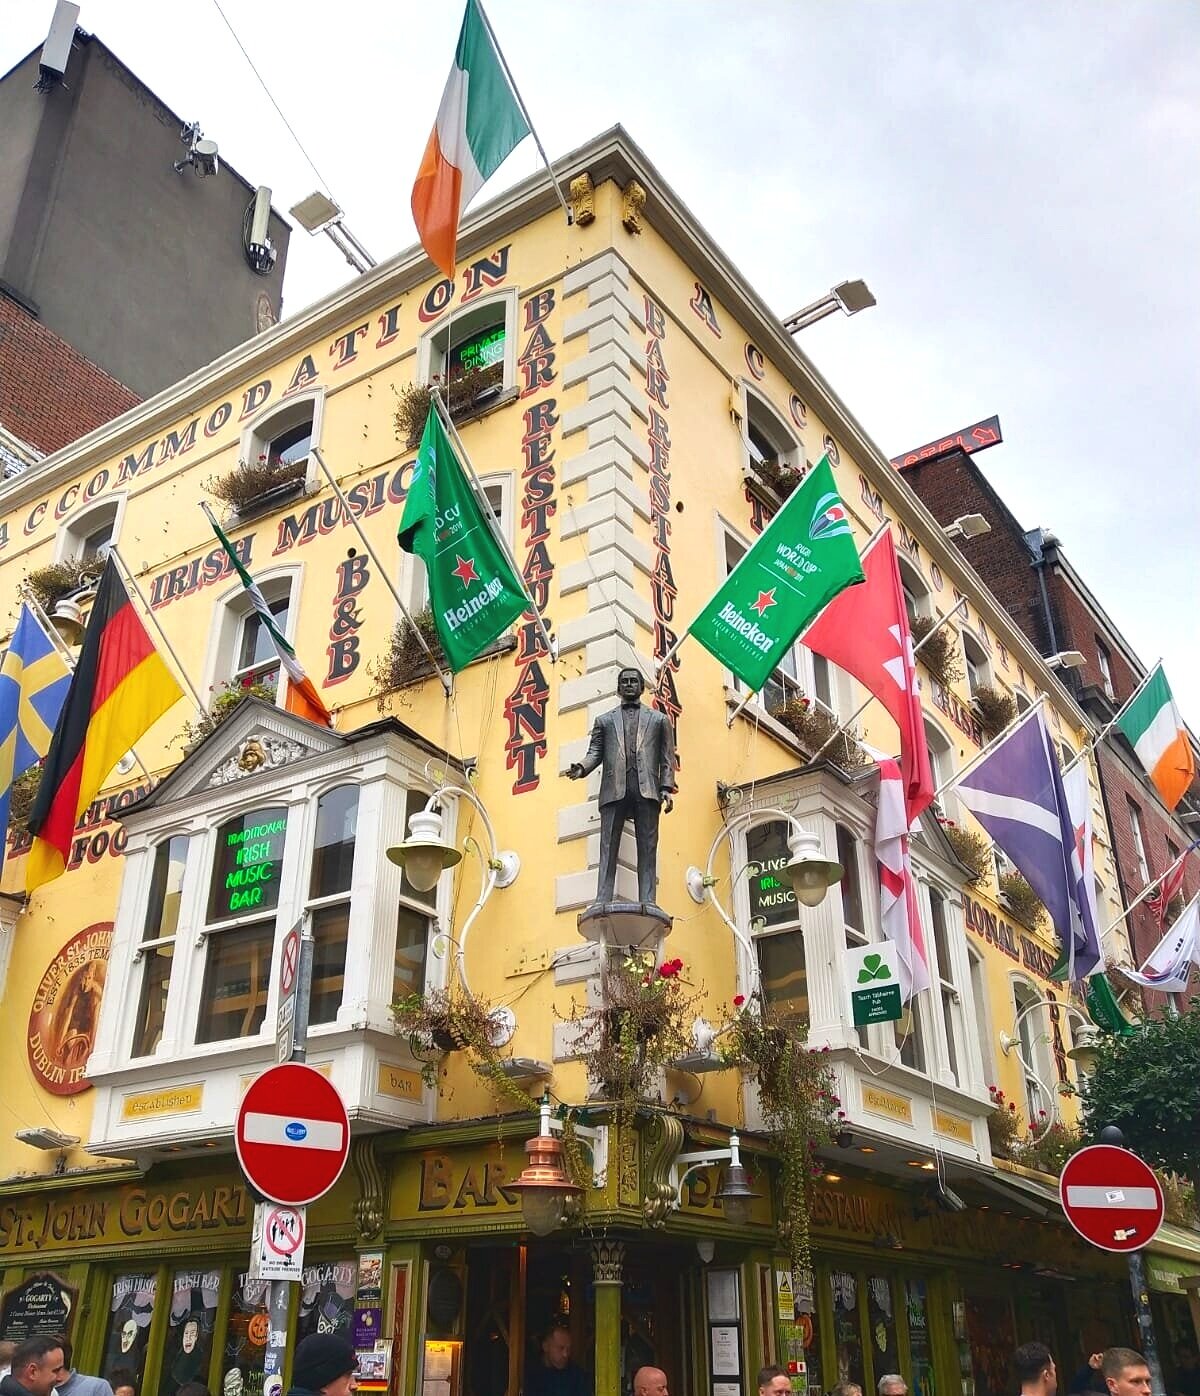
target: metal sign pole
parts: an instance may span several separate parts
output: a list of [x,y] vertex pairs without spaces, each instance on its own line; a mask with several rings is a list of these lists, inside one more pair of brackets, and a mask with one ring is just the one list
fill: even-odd
[[[290,1288],[294,1281],[273,1279],[270,1283],[268,1304],[269,1316],[269,1330],[267,1347],[264,1356],[264,1379],[263,1396],[282,1396],[284,1365],[286,1353]],[[306,1036],[309,1019],[314,947],[311,913],[305,913],[302,918],[299,958],[294,998],[294,1012],[291,1025],[292,1048],[289,1060],[303,1062],[306,1056]]]
[[1166,1390],[1158,1350],[1147,1285],[1143,1251],[1139,1249],[1129,1253],[1128,1260],[1129,1277],[1140,1338],[1139,1345],[1149,1368],[1153,1396],[1165,1396]]

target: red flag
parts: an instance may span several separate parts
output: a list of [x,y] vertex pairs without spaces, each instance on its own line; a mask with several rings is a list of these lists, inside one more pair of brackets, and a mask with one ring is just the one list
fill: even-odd
[[824,609],[801,639],[804,644],[857,677],[882,703],[897,723],[900,733],[900,769],[904,784],[906,810],[910,824],[932,802],[934,789],[920,701],[916,683],[913,648],[898,565],[889,528],[882,533],[861,556],[866,584],[845,590]]
[[910,861],[907,818],[902,792],[901,774],[896,761],[888,759],[879,762],[880,778],[875,835],[875,849],[880,875],[881,925],[885,938],[897,946],[903,1002],[908,1003],[914,995],[928,989],[931,983],[927,952]]
[[1157,891],[1149,895],[1146,900],[1147,906],[1155,918],[1159,929],[1164,929],[1164,920],[1167,907],[1182,888],[1185,879],[1187,856],[1198,844],[1194,841],[1177,859],[1163,876]]

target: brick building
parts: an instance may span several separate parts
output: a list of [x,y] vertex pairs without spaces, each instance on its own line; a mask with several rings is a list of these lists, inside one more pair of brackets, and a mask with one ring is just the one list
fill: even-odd
[[[1145,666],[1065,555],[1059,538],[1045,527],[1024,530],[971,456],[956,448],[948,454],[903,466],[903,477],[943,525],[970,512],[984,516],[991,532],[958,541],[961,550],[1042,655],[1049,657],[1076,651],[1084,661],[1075,667],[1057,666],[1065,684],[1100,727],[1109,723],[1146,675]],[[1129,905],[1152,879],[1159,878],[1200,832],[1200,781],[1196,782],[1173,813],[1166,809],[1127,741],[1116,729],[1096,748],[1100,783],[1113,836],[1123,905]],[[1134,963],[1141,963],[1162,935],[1151,908],[1143,901],[1127,918]],[[1200,890],[1200,853],[1189,860],[1181,901],[1172,905],[1172,913]]]

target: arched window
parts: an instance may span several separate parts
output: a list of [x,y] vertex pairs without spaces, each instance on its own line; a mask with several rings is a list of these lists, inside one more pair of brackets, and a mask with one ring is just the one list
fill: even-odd
[[909,624],[912,626],[916,620],[932,620],[934,613],[932,594],[918,568],[908,558],[897,552],[897,557]]
[[452,416],[456,418],[471,416],[494,404],[507,390],[516,388],[516,290],[504,290],[474,303],[466,311],[459,309],[432,328],[421,340],[418,351],[418,381],[428,384],[436,381],[442,388]]
[[[245,687],[260,685],[274,691],[279,702],[283,700],[279,661],[269,629],[255,610],[244,588],[239,583],[224,593],[214,608],[205,681],[216,691],[226,685]],[[296,564],[260,572],[255,578],[279,632],[290,641],[295,628],[295,611],[301,567]]]
[[801,472],[806,463],[803,445],[781,415],[761,396],[747,385],[745,391],[746,410],[744,428],[744,442],[750,469],[770,484],[775,484],[781,472]]
[[1053,1090],[1054,1072],[1050,1054],[1050,1027],[1042,996],[1036,986],[1026,980],[1013,978],[1014,1016],[1018,1023],[1017,1034],[1023,1074],[1027,1121],[1034,1129],[1044,1122],[1042,1111],[1047,1116],[1051,1115],[1053,1102],[1049,1093]]
[[960,633],[969,691],[973,695],[978,689],[991,686],[992,682],[991,663],[986,651],[978,639],[970,630],[963,628]]
[[124,510],[125,497],[123,493],[69,515],[56,540],[57,561],[77,561],[106,557],[111,546],[116,543]]
[[[930,719],[926,718],[924,723],[931,768],[935,789],[940,789],[955,774],[954,749],[950,741]],[[946,818],[957,819],[957,804],[951,788],[939,796],[936,802],[937,812]]]
[[1026,692],[1019,688],[1013,688],[1013,697],[1018,716],[1029,710],[1032,705],[1032,701]]
[[309,464],[312,447],[321,443],[324,391],[319,388],[313,388],[269,408],[256,417],[243,434],[241,460],[245,465],[261,461],[288,472],[297,481],[312,479],[316,466]]

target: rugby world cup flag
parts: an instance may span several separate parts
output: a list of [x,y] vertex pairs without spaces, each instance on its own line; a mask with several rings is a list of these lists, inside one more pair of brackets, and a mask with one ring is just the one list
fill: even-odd
[[846,587],[865,581],[847,510],[837,492],[828,458],[824,456],[782,507],[689,628],[689,633],[754,692],[760,689],[799,634],[827,604]]

